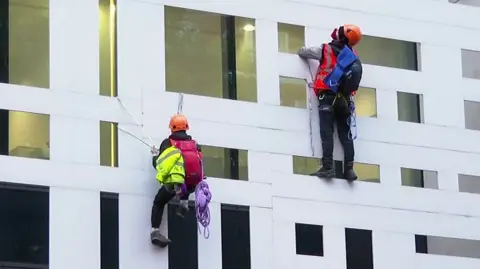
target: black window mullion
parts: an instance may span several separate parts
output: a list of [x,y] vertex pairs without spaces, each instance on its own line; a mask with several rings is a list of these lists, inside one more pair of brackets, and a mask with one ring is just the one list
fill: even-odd
[[9,58],[9,1],[0,1],[0,83],[9,83],[9,66],[8,62]]

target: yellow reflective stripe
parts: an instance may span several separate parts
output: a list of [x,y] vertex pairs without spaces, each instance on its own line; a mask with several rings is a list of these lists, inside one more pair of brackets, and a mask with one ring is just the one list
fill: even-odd
[[166,160],[168,158],[175,154],[180,153],[180,151],[175,149],[168,153],[164,156],[160,158],[160,157],[158,158],[156,163],[159,164]]

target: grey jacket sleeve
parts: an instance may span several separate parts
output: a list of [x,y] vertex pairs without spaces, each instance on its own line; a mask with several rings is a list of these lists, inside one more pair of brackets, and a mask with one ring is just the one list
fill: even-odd
[[316,47],[302,47],[297,53],[299,56],[300,57],[304,59],[310,59],[317,60],[321,61],[323,56],[323,45]]

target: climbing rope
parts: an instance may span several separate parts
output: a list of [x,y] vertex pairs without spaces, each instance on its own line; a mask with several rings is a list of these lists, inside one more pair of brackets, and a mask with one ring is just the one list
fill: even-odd
[[349,105],[350,115],[348,119],[347,120],[347,124],[348,124],[350,128],[349,129],[348,138],[351,140],[355,140],[357,137],[357,133],[356,116],[356,112],[354,100],[354,96],[352,95],[351,94],[349,101]]
[[308,87],[306,89],[307,99],[309,112],[308,113],[309,127],[310,145],[312,156],[314,156],[313,134],[312,120],[312,116],[311,115],[313,112],[312,103],[311,90],[313,86],[314,77],[307,60],[305,60],[307,67],[311,77],[311,82],[310,84],[306,78],[305,81],[306,82]]
[[183,97],[184,97],[183,93],[179,93],[179,94],[178,98],[179,97],[177,110],[177,114],[181,114],[183,110]]
[[203,227],[203,235],[205,239],[209,239],[210,233],[208,227],[210,223],[210,211],[208,206],[211,200],[212,196],[207,183],[204,179],[195,187],[195,208],[197,221],[197,225],[199,233],[202,234],[200,225]]
[[[119,97],[116,97],[122,107],[128,115],[132,118],[136,125],[140,128],[146,138],[147,136],[152,145],[154,145],[154,141],[153,141],[152,137],[147,134],[143,126],[135,117],[130,111]],[[152,146],[145,142],[140,138],[136,136],[122,128],[119,127],[120,130],[128,134],[136,139],[140,141],[144,144],[150,147],[152,147]]]

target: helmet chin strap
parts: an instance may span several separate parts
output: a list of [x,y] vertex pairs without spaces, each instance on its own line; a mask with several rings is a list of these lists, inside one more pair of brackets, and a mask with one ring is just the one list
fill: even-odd
[[339,40],[338,28],[335,28],[332,33],[331,36],[332,39],[335,40]]

